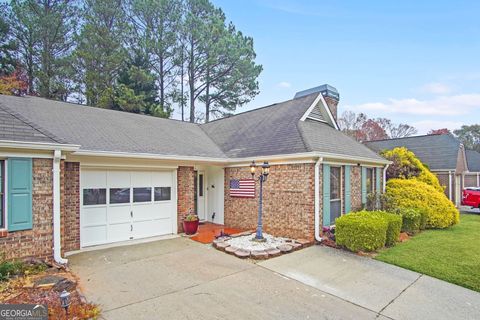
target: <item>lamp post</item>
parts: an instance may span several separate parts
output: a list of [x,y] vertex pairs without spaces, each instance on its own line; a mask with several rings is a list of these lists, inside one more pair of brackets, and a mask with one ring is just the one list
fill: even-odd
[[[259,241],[264,241],[263,232],[262,218],[263,212],[263,183],[266,182],[267,178],[269,174],[269,170],[270,166],[266,160],[261,166],[261,173],[258,178],[260,182],[259,207],[258,205],[258,219],[256,233],[254,240]],[[253,179],[255,176],[256,168],[257,166],[254,160],[250,166],[250,171]]]

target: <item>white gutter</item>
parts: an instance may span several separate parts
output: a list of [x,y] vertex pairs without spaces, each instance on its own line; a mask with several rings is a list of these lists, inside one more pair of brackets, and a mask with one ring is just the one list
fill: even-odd
[[53,223],[54,253],[54,259],[57,263],[61,264],[65,264],[69,261],[61,257],[61,223],[60,200],[60,188],[61,190],[60,181],[60,172],[61,154],[61,150],[54,150],[53,169]]
[[80,147],[79,145],[67,144],[48,143],[38,142],[28,142],[20,141],[4,140],[0,140],[0,148],[7,148],[24,149],[47,150],[55,150],[72,151],[77,151]]
[[314,182],[314,190],[315,194],[314,201],[314,212],[315,234],[315,240],[321,242],[322,240],[320,236],[320,197],[320,171],[319,173],[320,167],[321,162],[322,164],[323,158],[319,157],[317,162],[315,163]]

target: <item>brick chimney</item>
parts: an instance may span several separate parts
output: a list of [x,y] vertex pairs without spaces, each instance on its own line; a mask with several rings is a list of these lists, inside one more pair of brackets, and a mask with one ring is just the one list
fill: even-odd
[[340,97],[340,96],[336,88],[327,84],[319,86],[298,92],[295,94],[294,99],[298,98],[314,93],[322,93],[323,96],[336,122],[337,120],[337,113],[338,115],[337,109]]

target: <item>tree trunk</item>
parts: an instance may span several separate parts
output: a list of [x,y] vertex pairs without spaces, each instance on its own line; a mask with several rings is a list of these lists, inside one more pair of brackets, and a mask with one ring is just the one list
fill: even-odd
[[205,122],[208,123],[210,118],[210,98],[209,94],[210,84],[210,68],[207,68],[207,75],[206,79],[207,83],[206,82],[205,101]]
[[192,123],[196,122],[195,121],[195,81],[194,77],[195,71],[194,52],[194,48],[193,39],[190,44],[188,70],[189,79],[190,105],[190,117],[189,121]]
[[181,120],[184,121],[184,109],[185,105],[184,96],[184,62],[183,51],[184,49],[182,45],[181,60],[181,92],[180,96],[181,114]]
[[163,55],[160,55],[159,60],[160,65],[159,68],[160,86],[159,84],[160,94],[160,104],[162,108],[162,110],[165,110],[165,93],[164,80],[165,82],[164,76],[165,78],[164,71],[164,62]]

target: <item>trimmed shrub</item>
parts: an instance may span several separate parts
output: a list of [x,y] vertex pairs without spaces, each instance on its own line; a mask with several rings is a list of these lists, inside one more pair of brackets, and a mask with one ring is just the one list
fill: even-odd
[[440,192],[444,192],[444,188],[440,184],[437,176],[430,172],[428,166],[422,163],[415,155],[415,154],[404,147],[398,147],[391,150],[385,150],[381,153],[385,158],[393,162],[388,168],[386,174],[387,180],[396,178],[403,179],[415,179],[425,183],[433,187]]
[[420,229],[424,226],[427,228],[446,228],[459,222],[459,212],[450,200],[446,197],[444,193],[439,191],[435,188],[425,183],[415,179],[392,179],[387,182],[386,192],[389,200],[388,208],[411,209],[417,209],[423,217],[420,224]]
[[387,223],[386,240],[385,246],[394,246],[398,240],[402,226],[402,216],[396,214],[390,213],[383,211],[370,212],[370,214],[377,215],[380,219],[384,219]]
[[387,220],[379,218],[379,215],[373,215],[369,212],[363,211],[362,212],[352,213],[337,218],[335,224],[336,228],[335,232],[337,245],[344,246],[353,252],[362,251],[373,251],[383,247],[386,242],[386,237],[388,225]]
[[[402,216],[403,221],[401,230],[402,232],[406,232],[412,234],[417,233],[420,229],[421,224],[422,220],[422,215],[419,211],[420,210],[409,208],[398,208],[395,213]],[[426,215],[423,215],[424,216],[426,217]],[[424,220],[426,221],[426,219],[423,219]]]

